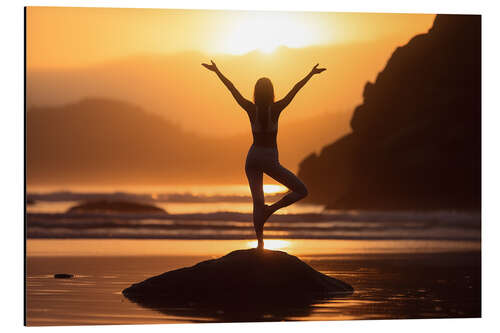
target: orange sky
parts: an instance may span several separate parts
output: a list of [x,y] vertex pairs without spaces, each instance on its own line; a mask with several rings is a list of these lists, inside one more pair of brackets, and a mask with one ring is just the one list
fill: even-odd
[[384,39],[394,39],[401,43],[407,42],[409,36],[426,31],[430,26],[435,15],[411,14],[280,12],[269,12],[198,10],[135,9],[105,8],[46,7],[29,7],[27,11],[27,68],[45,68],[81,66],[105,61],[115,58],[141,53],[167,53],[187,51],[198,51],[210,54],[217,53],[242,54],[254,49],[269,52],[279,45],[294,47],[317,45],[327,45]]
[[[248,118],[216,76],[202,67],[201,63],[214,59],[222,71],[248,99],[252,99],[254,85],[259,76],[271,77],[277,99],[282,98],[296,82],[303,78],[316,62],[327,68],[325,72],[311,80],[301,91],[282,115],[278,139],[281,160],[295,172],[302,158],[348,133],[351,113],[362,101],[363,88],[367,81],[373,81],[396,48],[405,44],[414,36],[428,31],[436,15],[418,14],[263,12],[199,10],[131,9],[56,7],[28,7],[27,12],[27,102],[29,108],[36,106],[72,105],[86,98],[103,98],[136,105],[145,111],[159,114],[175,126],[194,134],[230,141],[225,151],[232,149],[231,162],[240,182],[246,182],[240,171],[241,155],[252,142]],[[39,151],[44,162],[49,152]],[[167,136],[163,135],[154,142],[163,142]],[[190,153],[203,154],[202,148]]]

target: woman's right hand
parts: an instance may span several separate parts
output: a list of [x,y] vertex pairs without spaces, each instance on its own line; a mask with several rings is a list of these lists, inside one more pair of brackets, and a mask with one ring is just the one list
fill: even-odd
[[211,64],[202,63],[202,67],[203,66],[211,71],[216,72],[218,71],[218,69],[215,63],[211,60]]
[[326,68],[318,68],[319,64],[316,64],[311,71],[311,73],[312,75],[321,73],[322,72],[326,70]]

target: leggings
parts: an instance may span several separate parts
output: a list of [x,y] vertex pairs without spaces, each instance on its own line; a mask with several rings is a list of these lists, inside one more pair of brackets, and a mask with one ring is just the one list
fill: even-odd
[[274,211],[290,205],[307,196],[308,192],[306,187],[301,180],[290,171],[282,166],[279,162],[278,155],[278,151],[276,148],[264,147],[252,145],[247,155],[245,170],[249,183],[253,201],[253,213],[254,225],[256,229],[257,238],[261,238],[263,233],[263,227],[262,218],[265,204],[264,200],[263,185],[263,173],[265,173],[275,180],[284,185],[291,191],[278,201],[271,206]]

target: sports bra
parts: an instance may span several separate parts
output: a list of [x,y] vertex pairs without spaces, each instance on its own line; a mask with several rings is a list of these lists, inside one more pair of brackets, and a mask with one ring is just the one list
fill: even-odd
[[[257,105],[254,115],[253,120],[251,120],[252,131],[254,142],[252,143],[256,146],[272,148],[277,148],[277,144],[278,118],[274,122],[271,110],[271,104],[268,108],[267,112],[259,112]],[[263,116],[267,116],[267,121],[263,121],[264,125],[260,123],[262,119],[258,118]]]

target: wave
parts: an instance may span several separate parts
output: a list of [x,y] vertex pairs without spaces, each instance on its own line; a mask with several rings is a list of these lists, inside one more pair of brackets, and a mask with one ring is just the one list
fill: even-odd
[[[353,211],[327,211],[323,213],[287,214],[274,214],[268,221],[296,222],[307,221],[316,222],[339,221],[361,222],[365,221],[390,223],[411,222],[444,223],[451,223],[455,225],[473,225],[480,226],[481,217],[479,213],[475,212],[438,211],[422,212],[417,212],[405,211],[399,212],[395,211],[389,212]],[[225,211],[205,213],[170,214],[146,213],[30,213],[27,215],[34,218],[57,219],[71,218],[74,219],[121,219],[125,220],[144,219],[172,220],[170,219],[183,220],[230,221],[242,221],[247,222],[252,221],[252,214],[239,212]]]
[[[436,239],[481,240],[481,218],[479,213],[471,213],[443,211],[439,212],[335,212],[300,214],[274,214],[265,225],[266,237],[321,239]],[[178,214],[110,214],[27,213],[27,232],[29,238],[151,238],[214,239],[250,239],[254,237],[251,213],[229,212]]]
[[[41,201],[50,202],[84,201],[97,200],[124,200],[137,202],[158,203],[164,202],[179,203],[218,203],[222,202],[241,203],[252,202],[251,195],[225,194],[196,194],[188,192],[182,193],[161,193],[157,194],[143,193],[142,194],[126,192],[114,192],[110,193],[94,192],[84,192],[58,191],[60,192],[40,193],[28,193],[27,197],[28,201],[35,202]],[[279,198],[283,193],[276,193],[272,194],[266,194],[266,199],[275,200]]]

